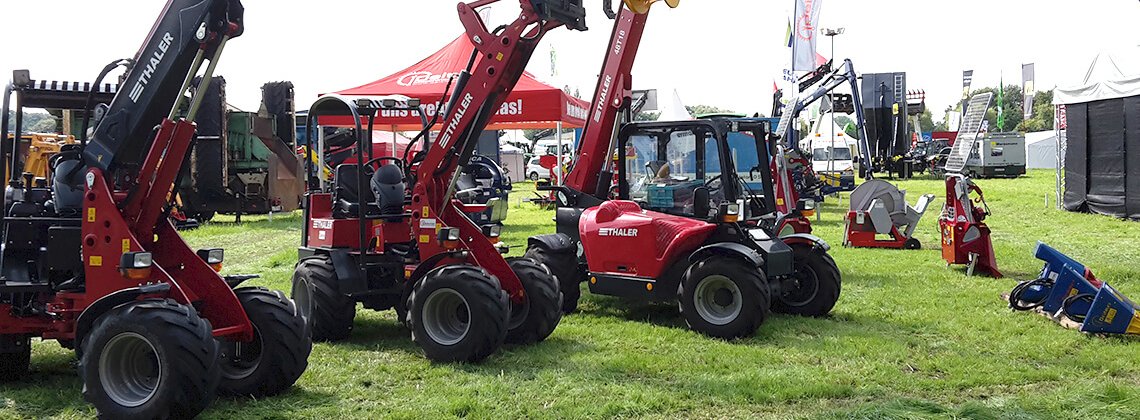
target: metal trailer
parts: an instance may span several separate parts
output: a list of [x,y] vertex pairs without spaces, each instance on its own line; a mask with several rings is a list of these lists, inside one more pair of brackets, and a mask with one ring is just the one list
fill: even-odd
[[966,163],[966,171],[971,177],[980,178],[1008,177],[1015,178],[1026,173],[1026,161],[1025,138],[1024,134],[1013,132],[1009,133],[988,133],[975,142],[974,146]]
[[182,212],[189,218],[199,221],[209,220],[215,213],[236,214],[263,214],[271,212],[288,212],[299,208],[302,190],[301,161],[295,150],[295,142],[293,85],[289,82],[266,83],[262,88],[262,112],[241,112],[227,109],[225,99],[225,79],[216,76],[207,91],[198,122],[198,136],[183,170],[179,191]]

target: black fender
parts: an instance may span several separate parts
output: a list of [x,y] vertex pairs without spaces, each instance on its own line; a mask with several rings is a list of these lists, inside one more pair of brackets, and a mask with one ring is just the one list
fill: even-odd
[[158,283],[131,288],[123,289],[107,295],[100,298],[84,309],[77,319],[75,333],[75,349],[82,349],[82,342],[96,321],[105,313],[119,306],[132,302],[144,295],[156,295],[167,294],[171,288],[170,283]]
[[826,252],[830,250],[830,245],[822,239],[814,235],[803,233],[799,233],[782,236],[779,238],[788,245],[805,245]]
[[528,247],[540,247],[549,252],[557,254],[566,253],[577,254],[577,248],[572,238],[567,235],[560,233],[546,234],[533,236],[528,239]]
[[363,275],[358,262],[354,257],[344,250],[338,249],[328,253],[338,279],[340,283],[340,291],[346,295],[350,295],[367,290],[367,282]]
[[713,256],[720,256],[739,259],[747,264],[757,267],[761,267],[765,265],[765,260],[764,256],[754,249],[748,246],[734,242],[720,242],[707,245],[698,249],[690,255],[689,262],[694,263]]

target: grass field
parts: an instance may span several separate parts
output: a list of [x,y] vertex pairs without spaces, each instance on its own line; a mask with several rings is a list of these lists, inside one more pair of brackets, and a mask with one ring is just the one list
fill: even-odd
[[[915,233],[926,249],[916,251],[841,248],[843,203],[827,202],[814,231],[833,245],[832,253],[843,274],[843,293],[831,317],[820,319],[775,316],[752,338],[731,342],[710,339],[687,330],[672,305],[651,305],[586,295],[579,313],[566,317],[548,341],[529,347],[507,347],[480,365],[435,365],[425,360],[391,312],[360,311],[351,341],[315,345],[308,369],[296,387],[283,396],[262,400],[220,399],[202,416],[208,418],[615,418],[965,418],[988,419],[1140,418],[1140,340],[1086,336],[1033,314],[1011,313],[999,296],[1020,280],[1034,277],[1042,265],[1031,256],[1035,243],[1042,240],[1080,260],[1127,295],[1140,299],[1140,224],[1053,209],[1053,177],[1049,171],[1034,171],[1019,180],[980,180],[994,214],[990,219],[999,265],[1008,278],[966,277],[960,267],[947,268],[939,256],[936,214],[942,202],[943,182],[931,179],[902,182],[913,203],[922,192],[940,196]],[[228,272],[263,274],[257,283],[288,291],[301,230],[299,215],[248,218],[242,226],[219,221],[185,235],[193,245],[226,247]],[[90,418],[95,412],[82,401],[74,354],[51,342],[35,343],[31,380],[0,386],[0,417]],[[551,213],[527,204],[513,203],[504,238],[520,254],[527,235],[552,231]],[[532,195],[519,183],[513,202]]]

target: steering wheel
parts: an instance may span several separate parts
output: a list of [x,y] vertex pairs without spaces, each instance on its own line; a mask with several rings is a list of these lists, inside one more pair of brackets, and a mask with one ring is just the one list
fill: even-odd
[[[718,192],[722,186],[720,180],[723,174],[718,174],[713,177],[706,180],[704,186],[709,189],[710,194],[714,192]],[[713,184],[715,181],[716,185],[714,187]]]
[[381,157],[377,157],[367,161],[364,165],[366,171],[372,170],[370,171],[374,172],[379,167],[378,163],[385,161],[392,161],[396,165],[402,170],[404,169],[404,162],[401,158],[388,156],[383,156]]

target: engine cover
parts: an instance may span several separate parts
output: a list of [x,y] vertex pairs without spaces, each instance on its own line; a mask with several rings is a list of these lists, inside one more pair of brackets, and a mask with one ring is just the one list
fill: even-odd
[[706,241],[716,228],[714,224],[679,216],[643,210],[635,201],[613,200],[585,210],[579,222],[579,230],[590,272],[594,273],[657,279],[676,259],[686,257]]

